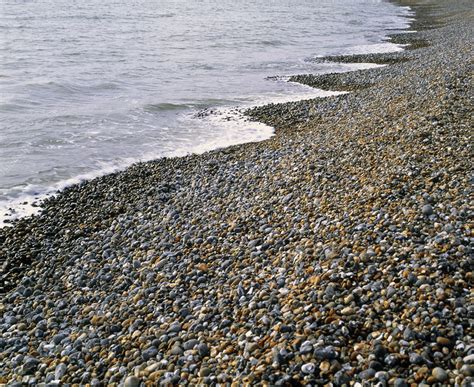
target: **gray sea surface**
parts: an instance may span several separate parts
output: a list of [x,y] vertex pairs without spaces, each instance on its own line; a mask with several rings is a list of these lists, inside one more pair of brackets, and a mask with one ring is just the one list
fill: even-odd
[[[387,34],[407,29],[412,11],[385,1],[363,0],[266,0],[200,0],[3,0],[0,4],[0,225],[5,218],[26,214],[35,209],[25,204],[70,184],[123,168],[137,161],[204,151],[234,144],[265,139],[273,135],[273,129],[258,123],[247,122],[235,109],[273,102],[313,98],[331,93],[267,77],[352,70],[354,65],[316,63],[310,59],[321,55],[393,51],[402,49],[386,41]],[[196,114],[210,108],[215,114]]]

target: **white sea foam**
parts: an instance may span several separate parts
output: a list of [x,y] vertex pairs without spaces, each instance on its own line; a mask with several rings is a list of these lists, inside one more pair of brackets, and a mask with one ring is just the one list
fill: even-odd
[[355,46],[341,51],[341,55],[362,54],[388,53],[394,52],[398,52],[403,51],[406,45],[398,44],[387,42],[383,43],[373,44]]

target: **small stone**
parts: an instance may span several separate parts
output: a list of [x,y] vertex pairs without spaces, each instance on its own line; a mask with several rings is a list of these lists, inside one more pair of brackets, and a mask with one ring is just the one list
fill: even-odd
[[55,369],[55,380],[61,380],[64,375],[65,375],[67,368],[66,364],[62,363],[61,363],[57,365]]
[[325,291],[325,295],[329,297],[333,297],[335,294],[335,288],[333,284],[331,283],[326,287]]
[[408,327],[406,327],[403,333],[403,338],[408,341],[410,341],[414,339],[415,337],[415,335],[413,331]]
[[195,339],[191,339],[191,340],[186,341],[183,345],[184,350],[189,350],[193,349],[197,344],[198,346],[199,341]]
[[370,368],[368,369],[363,371],[359,373],[359,375],[360,379],[365,380],[369,380],[373,378],[375,376],[376,372],[376,371]]
[[336,372],[336,373],[334,376],[334,383],[339,386],[341,386],[345,384],[348,384],[352,379],[348,374],[341,370],[341,371]]
[[329,361],[324,361],[320,363],[319,367],[321,371],[326,372],[330,369],[331,365]]
[[141,383],[141,381],[138,377],[134,376],[129,376],[125,379],[123,387],[139,387]]
[[377,373],[376,371],[375,378],[378,379],[380,381],[385,381],[389,380],[390,376],[388,372],[384,371],[378,371]]
[[19,331],[23,331],[27,330],[27,325],[24,323],[20,323],[17,326],[17,328]]
[[444,300],[446,297],[444,289],[440,288],[436,289],[436,296],[438,300]]
[[217,375],[217,381],[221,383],[224,383],[228,381],[230,376],[225,373],[219,373],[221,374]]
[[37,368],[39,363],[41,363],[36,359],[31,357],[26,360],[22,367],[22,374],[25,375],[33,375]]
[[283,333],[289,333],[293,331],[293,327],[289,325],[284,325],[284,324],[280,326],[280,332]]
[[369,368],[374,369],[372,370],[378,371],[382,370],[384,368],[382,364],[379,362],[375,360],[369,363]]
[[432,372],[432,376],[438,381],[441,382],[445,382],[447,379],[448,381],[448,376],[447,372],[443,369],[439,367],[435,367]]
[[433,213],[433,207],[431,205],[427,204],[422,207],[422,211],[423,215],[428,216],[432,215]]
[[148,361],[150,359],[155,358],[158,353],[158,349],[155,347],[151,347],[149,348],[148,348],[142,352],[142,358],[146,361]]
[[414,364],[419,365],[424,363],[424,361],[423,357],[416,353],[411,353],[409,356],[409,360],[411,364]]
[[204,367],[200,369],[199,375],[202,377],[206,377],[210,375],[212,371],[211,370],[211,369],[207,367]]
[[451,344],[451,340],[447,338],[443,337],[437,337],[436,341],[437,343],[438,344],[444,346],[450,346]]
[[182,329],[181,323],[177,322],[172,324],[171,325],[168,330],[169,333],[179,333]]
[[179,312],[180,316],[184,318],[191,314],[191,312],[189,308],[182,308]]
[[387,349],[383,346],[379,344],[374,347],[373,354],[377,360],[382,361],[387,353]]
[[394,387],[408,387],[408,385],[404,379],[398,378],[396,379],[395,379],[394,383]]
[[313,363],[306,363],[301,367],[301,371],[305,374],[313,374],[316,368],[315,364]]
[[202,343],[197,346],[197,349],[201,357],[204,357],[209,356],[210,352],[209,348],[208,347],[205,343]]
[[327,348],[320,349],[316,349],[314,352],[314,356],[319,359],[332,360],[337,358],[337,353],[334,348],[330,347],[325,347]]
[[342,309],[341,312],[344,315],[352,315],[354,312],[353,308],[349,307],[346,307]]
[[309,353],[313,351],[313,345],[310,341],[306,341],[304,342],[303,342],[299,350],[301,354],[305,354]]
[[474,375],[474,366],[466,364],[461,367],[460,372],[465,376],[469,377],[473,377]]
[[397,293],[396,289],[390,286],[387,289],[386,296],[387,294],[387,298],[390,298]]
[[175,347],[174,345],[170,352],[171,355],[175,355],[178,356],[183,354],[183,350],[179,345],[175,345]]
[[469,354],[471,355],[466,356],[463,358],[463,362],[466,364],[473,364],[474,362],[474,354]]
[[67,335],[63,333],[59,333],[59,334],[54,335],[52,340],[55,345],[59,345],[67,336]]
[[399,359],[394,355],[390,354],[386,356],[384,360],[385,364],[386,364],[390,367],[394,367],[399,363]]

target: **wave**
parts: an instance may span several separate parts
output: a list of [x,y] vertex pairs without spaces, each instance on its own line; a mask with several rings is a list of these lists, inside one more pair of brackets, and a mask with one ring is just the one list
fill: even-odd
[[286,43],[280,40],[263,40],[259,42],[256,43],[259,45],[272,47],[276,47],[281,46],[285,44],[287,44]]
[[81,83],[64,82],[54,81],[45,81],[41,82],[29,82],[22,85],[23,89],[27,91],[35,93],[46,92],[61,94],[69,94],[82,93],[86,94],[92,92],[96,92],[102,90],[107,90],[120,89],[121,85],[115,81],[110,81],[93,83],[89,84]]
[[0,104],[0,111],[3,112],[21,112],[28,109],[28,106],[23,105],[25,104],[13,103],[4,103]]
[[189,105],[184,104],[164,103],[160,103],[156,104],[148,104],[142,107],[145,112],[153,112],[172,111],[181,110],[189,108]]
[[167,13],[164,13],[156,15],[152,16],[154,17],[159,18],[171,18],[176,16],[176,14],[171,12]]

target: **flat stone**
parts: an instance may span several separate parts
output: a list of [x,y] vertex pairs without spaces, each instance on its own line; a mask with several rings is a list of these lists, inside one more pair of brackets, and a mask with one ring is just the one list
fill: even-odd
[[55,380],[61,380],[64,375],[65,375],[67,368],[66,364],[62,363],[61,363],[56,366],[54,376],[55,374]]
[[313,374],[315,372],[316,368],[315,364],[313,363],[306,363],[301,367],[301,371],[305,374]]

